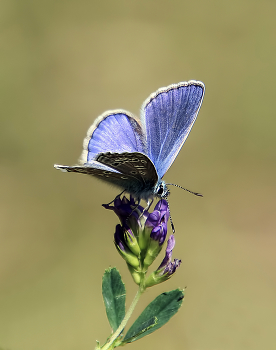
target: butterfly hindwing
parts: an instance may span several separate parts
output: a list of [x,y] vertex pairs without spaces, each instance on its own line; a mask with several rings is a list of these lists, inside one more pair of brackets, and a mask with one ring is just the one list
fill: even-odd
[[124,175],[131,176],[137,181],[130,181],[126,188],[127,191],[133,194],[143,193],[153,189],[158,180],[158,176],[155,168],[153,164],[149,158],[145,155],[141,153],[137,152],[127,153],[129,152],[119,153],[109,153],[103,153],[98,155],[96,159],[98,163],[99,162],[122,173]]
[[87,166],[88,165],[82,166],[73,166],[55,165],[55,168],[60,170],[64,172],[71,172],[80,173],[92,176],[109,183],[113,185],[117,186],[124,190],[128,188],[130,183],[133,188],[139,189],[144,186],[140,180],[129,174],[124,174],[100,163],[93,161],[91,165]]
[[189,134],[198,114],[204,95],[204,83],[197,81],[189,81],[176,84],[158,90],[145,101],[142,107],[141,121],[146,133],[148,155],[154,164],[160,178],[162,178],[176,157]]

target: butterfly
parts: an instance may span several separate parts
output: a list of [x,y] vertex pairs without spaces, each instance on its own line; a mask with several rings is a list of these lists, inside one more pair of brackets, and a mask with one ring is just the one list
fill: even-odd
[[[205,87],[203,83],[199,81],[190,80],[159,89],[148,97],[142,105],[140,122],[131,113],[124,110],[113,110],[107,111],[97,118],[88,131],[83,143],[83,150],[77,166],[54,165],[55,168],[65,172],[75,172],[90,175],[103,180],[129,193],[138,200],[145,199],[149,203],[156,197],[167,199],[169,194],[168,185],[162,178],[170,167],[178,154],[188,136],[195,121],[203,100]],[[201,195],[190,191],[197,195]]]

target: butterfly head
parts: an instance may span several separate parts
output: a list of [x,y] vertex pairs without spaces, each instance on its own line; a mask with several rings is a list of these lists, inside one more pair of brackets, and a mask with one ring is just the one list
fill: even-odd
[[160,180],[162,181],[158,181],[154,189],[154,193],[157,197],[166,199],[169,195],[170,193],[168,188],[165,182],[166,181]]

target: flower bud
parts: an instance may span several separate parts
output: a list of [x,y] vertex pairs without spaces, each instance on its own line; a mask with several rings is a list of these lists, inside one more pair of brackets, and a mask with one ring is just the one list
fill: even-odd
[[125,241],[125,237],[123,228],[119,224],[116,226],[116,230],[114,235],[115,245],[117,249],[121,256],[125,259],[128,264],[136,268],[140,266],[140,263],[136,255],[130,250]]
[[129,249],[138,257],[140,256],[140,253],[141,251],[136,238],[130,228],[124,230],[124,236],[125,242]]
[[145,226],[152,228],[150,236],[149,244],[147,249],[143,263],[145,268],[146,267],[150,266],[155,259],[157,257],[161,250],[167,234],[167,224],[169,216],[168,203],[164,200],[160,200],[157,204],[154,211],[149,215],[147,220]]
[[134,281],[137,285],[139,285],[141,281],[141,273],[135,269],[135,268],[128,264],[128,268],[131,274]]
[[160,265],[147,279],[145,283],[146,288],[163,282],[170,278],[175,272],[178,267],[180,266],[181,260],[175,258],[173,262],[171,261],[172,251],[175,245],[175,239],[173,235],[172,234],[168,240],[165,257]]

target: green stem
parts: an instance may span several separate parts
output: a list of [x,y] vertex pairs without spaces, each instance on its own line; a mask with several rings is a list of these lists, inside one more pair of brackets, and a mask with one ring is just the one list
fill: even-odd
[[133,312],[136,305],[137,304],[140,297],[144,291],[144,289],[140,287],[133,300],[124,318],[118,328],[110,338],[106,344],[101,348],[101,350],[105,350],[109,349],[112,345],[113,343],[121,333],[125,327],[130,317]]

